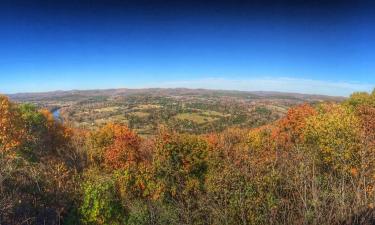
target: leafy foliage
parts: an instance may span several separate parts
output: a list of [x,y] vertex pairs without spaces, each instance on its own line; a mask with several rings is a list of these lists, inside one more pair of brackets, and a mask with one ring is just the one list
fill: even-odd
[[0,96],[0,152],[11,151],[9,150],[14,150],[22,144],[25,138],[25,133],[20,116],[19,109],[4,96]]
[[[373,211],[375,194],[375,91],[371,93],[355,93],[342,103],[323,103],[315,105],[304,104],[290,108],[284,117],[274,122],[254,128],[248,127],[226,129],[220,132],[199,135],[183,134],[161,126],[154,136],[142,137],[124,124],[108,124],[94,130],[75,129],[55,120],[50,112],[28,104],[14,104],[5,97],[0,98],[0,224],[88,224],[92,225],[117,224],[318,224],[337,224],[348,219],[358,221]],[[256,108],[257,113],[270,114],[267,108]],[[205,116],[203,112],[194,111],[195,115]],[[149,111],[160,108],[147,105]],[[240,119],[243,112],[239,112],[236,119]],[[211,110],[211,117],[218,116]],[[177,112],[168,116],[177,116]]]
[[112,169],[127,168],[133,167],[137,165],[141,160],[141,156],[139,151],[141,140],[136,134],[124,126],[116,125],[108,125],[113,133],[113,139],[112,144],[106,147],[105,152],[105,164]]
[[95,176],[91,179],[87,181],[83,184],[83,202],[80,208],[80,212],[82,216],[82,220],[83,224],[113,225],[117,225],[124,224],[125,220],[126,213],[120,203],[119,197],[116,193],[115,185],[113,180],[111,178]]

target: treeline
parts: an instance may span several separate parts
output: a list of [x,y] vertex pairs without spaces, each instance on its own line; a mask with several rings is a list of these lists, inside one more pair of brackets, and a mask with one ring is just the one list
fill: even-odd
[[324,103],[314,106],[304,104],[290,109],[285,117],[271,124],[253,129],[231,129],[207,135],[193,135],[181,134],[160,127],[157,135],[144,139],[123,125],[109,124],[95,131],[80,130],[68,127],[55,121],[50,113],[27,104],[14,104],[5,97],[0,97],[0,224],[77,224],[90,225],[153,224],[355,224],[374,224],[375,184],[375,90],[371,93],[355,93],[342,104]]

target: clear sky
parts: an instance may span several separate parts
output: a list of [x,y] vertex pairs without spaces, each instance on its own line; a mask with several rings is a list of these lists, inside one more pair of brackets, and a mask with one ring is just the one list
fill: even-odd
[[1,0],[0,5],[0,92],[5,93],[50,91],[55,90],[110,88],[175,87],[278,91],[341,95],[347,95],[353,91],[370,91],[375,85],[375,5],[361,0],[353,1],[304,1],[300,0],[288,1],[168,1],[146,0],[130,1],[100,0],[81,0],[71,1],[53,0],[35,1]]

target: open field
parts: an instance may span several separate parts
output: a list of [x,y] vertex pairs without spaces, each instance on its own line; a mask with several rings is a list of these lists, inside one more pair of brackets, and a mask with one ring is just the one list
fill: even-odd
[[184,133],[204,133],[221,130],[231,127],[253,127],[265,124],[275,120],[284,115],[289,107],[306,102],[313,103],[324,101],[342,102],[343,98],[317,95],[307,95],[290,93],[226,91],[198,89],[114,89],[110,90],[68,91],[61,92],[22,94],[10,95],[11,99],[20,102],[28,102],[50,109],[60,108],[62,116],[65,122],[77,127],[92,129],[102,126],[111,122],[125,124],[138,131],[143,135],[150,135],[155,133],[159,126],[163,126]]

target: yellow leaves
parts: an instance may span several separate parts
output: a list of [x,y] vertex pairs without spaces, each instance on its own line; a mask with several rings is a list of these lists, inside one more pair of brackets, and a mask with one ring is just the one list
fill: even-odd
[[260,129],[253,129],[255,130],[251,130],[248,135],[248,142],[250,146],[251,149],[258,149],[262,147],[264,142],[263,136],[261,131],[258,130]]
[[374,106],[375,106],[375,88],[374,91],[370,94],[366,92],[356,92],[351,95],[344,103],[344,105],[351,107],[356,108],[359,106],[367,105]]
[[306,128],[304,133],[306,142],[311,150],[316,149],[318,156],[320,156],[324,163],[326,163],[334,168],[348,168],[347,165],[355,165],[358,160],[358,153],[361,147],[360,131],[358,118],[347,108],[339,105],[323,105],[320,110],[319,114],[308,119]]
[[186,186],[184,190],[183,191],[185,195],[196,194],[198,194],[199,193],[201,184],[199,180],[197,179],[191,178],[193,179],[188,179],[186,182]]
[[202,191],[203,184],[207,170],[207,152],[208,146],[206,141],[202,138],[193,135],[173,134],[165,135],[165,134],[158,136],[156,143],[152,167],[152,172],[156,180],[156,187],[162,187],[163,192],[160,196],[167,198],[169,196],[176,199],[188,196],[194,197],[196,193]]
[[7,151],[15,149],[21,145],[25,139],[25,131],[22,123],[22,119],[15,105],[10,102],[6,96],[0,96],[0,151]]
[[161,199],[165,191],[165,187],[162,185],[155,184],[153,188],[148,195],[152,200],[157,200]]

